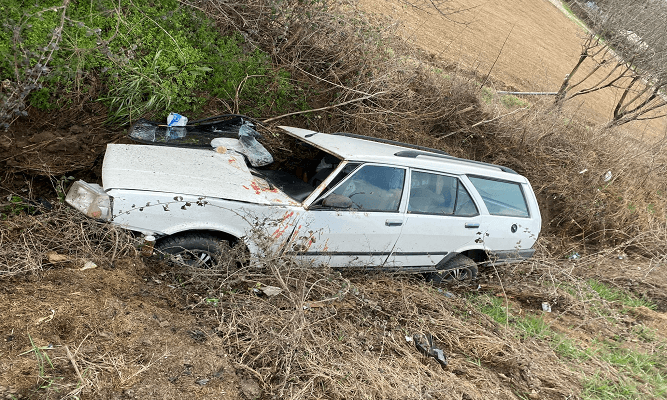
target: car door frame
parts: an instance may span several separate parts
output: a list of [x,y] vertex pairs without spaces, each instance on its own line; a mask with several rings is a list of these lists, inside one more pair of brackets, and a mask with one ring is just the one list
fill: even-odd
[[[385,263],[392,268],[402,268],[411,269],[419,267],[433,268],[453,253],[458,253],[468,250],[483,249],[483,235],[485,231],[484,222],[488,220],[484,218],[487,211],[485,206],[482,202],[483,209],[480,205],[481,200],[478,196],[477,191],[465,175],[454,174],[443,171],[431,170],[423,168],[413,168],[408,168],[409,178],[407,182],[402,205],[402,212],[404,216],[404,227],[392,253]],[[455,179],[464,187],[477,209],[478,214],[474,216],[443,215],[422,213],[408,214],[409,197],[412,191],[412,172],[419,172],[450,177]],[[401,240],[408,230],[412,229],[410,222],[411,217],[417,220],[422,219],[433,219],[432,223],[436,224],[438,219],[458,220],[462,225],[463,231],[471,238],[455,248],[447,250],[440,248],[432,251],[420,249],[420,251],[401,251]],[[407,247],[411,247],[409,242]]]
[[[383,266],[391,254],[398,239],[405,219],[405,214],[407,194],[406,186],[409,181],[409,167],[378,162],[369,162],[345,160],[332,172],[304,202],[303,206],[305,211],[298,221],[288,244],[287,251],[301,257],[308,258],[316,262],[328,263],[334,266],[345,266],[344,258],[348,257],[352,266]],[[362,168],[368,166],[378,166],[403,169],[404,173],[403,186],[397,211],[370,211],[327,208],[325,209],[313,208],[315,202],[329,195],[355,175]],[[316,231],[309,229],[308,225],[318,225],[308,221],[308,218],[316,217],[319,213],[326,218],[343,217],[345,213],[352,213],[361,220],[354,223],[361,225],[364,217],[368,223],[371,218],[377,217],[374,225],[365,225],[366,229],[376,229],[395,230],[391,233],[395,236],[382,251],[354,251],[344,252],[328,250],[336,244],[328,242],[325,234],[324,245],[318,243],[322,243],[321,238],[316,238]],[[346,165],[359,162],[358,166],[346,176],[329,189],[325,190]],[[363,235],[371,235],[378,232],[363,233]]]

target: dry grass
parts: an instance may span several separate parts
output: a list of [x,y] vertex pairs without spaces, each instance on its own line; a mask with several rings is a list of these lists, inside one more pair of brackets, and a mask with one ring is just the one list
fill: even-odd
[[0,276],[5,277],[39,271],[56,267],[83,267],[88,260],[102,267],[112,266],[117,259],[136,254],[135,242],[128,232],[112,225],[93,220],[66,206],[57,206],[56,210],[41,212],[35,215],[22,214],[0,222]]
[[[232,390],[235,382],[256,381],[263,397],[301,398],[420,398],[513,399],[530,396],[553,400],[582,394],[582,378],[597,375],[619,381],[624,378],[624,371],[597,357],[569,359],[555,349],[556,334],[532,335],[515,326],[529,316],[542,319],[550,330],[571,339],[580,354],[600,340],[616,337],[632,339],[638,323],[663,327],[659,314],[639,307],[627,312],[623,305],[600,298],[588,283],[589,278],[602,279],[614,287],[624,288],[627,279],[645,283],[650,271],[656,294],[666,288],[664,261],[659,254],[650,262],[633,260],[630,265],[652,266],[633,275],[629,268],[606,263],[631,246],[649,241],[632,241],[573,261],[554,258],[546,247],[539,251],[545,256],[514,266],[482,270],[480,286],[434,287],[417,277],[381,274],[342,273],[291,258],[266,248],[260,258],[240,269],[234,260],[225,260],[216,271],[184,271],[153,262],[147,269],[136,256],[130,238],[108,226],[78,216],[65,208],[41,216],[13,218],[3,225],[3,263],[31,253],[30,263],[11,264],[13,277],[4,276],[13,289],[0,292],[0,296],[11,295],[3,307],[23,316],[25,326],[10,318],[0,322],[3,332],[19,327],[35,339],[35,344],[26,348],[26,338],[14,339],[8,358],[22,367],[9,377],[33,377],[36,359],[24,351],[54,343],[47,351],[53,366],[37,376],[44,398],[85,395],[100,396],[121,391],[130,394],[149,395],[160,386],[167,397],[206,389],[214,393],[221,362],[224,366],[225,390]],[[423,357],[408,339],[417,334],[431,334],[448,358],[449,364],[444,370],[435,360]],[[92,259],[105,268],[81,272],[75,260],[60,270],[44,260],[52,251],[73,259]],[[508,319],[498,323],[481,310],[493,298],[503,299]],[[191,365],[193,354],[203,357],[186,386],[183,364]],[[40,271],[44,281],[16,283],[26,271]],[[660,351],[661,341],[634,344],[643,352]],[[552,305],[553,314],[542,313],[539,305],[545,301]],[[278,295],[263,294],[268,285],[281,289]],[[73,289],[58,288],[64,279]],[[195,382],[203,378],[212,381],[204,386]],[[35,297],[35,288],[50,295]],[[119,268],[107,268],[117,258]]]
[[[245,371],[260,384],[266,396],[295,399],[312,398],[426,398],[514,399],[517,393],[531,393],[547,386],[542,398],[561,398],[579,391],[577,378],[546,344],[530,339],[524,341],[488,318],[464,298],[449,294],[418,279],[402,276],[342,274],[267,251],[265,257],[244,273],[243,279],[231,287],[225,274],[218,279],[197,279],[193,292],[207,292],[195,298],[190,306],[203,319],[216,320],[216,332],[226,345],[237,368]],[[423,357],[410,339],[416,334],[432,334],[436,343],[449,356],[449,366],[443,370],[435,360]],[[500,371],[514,386],[500,385],[502,378],[488,375],[489,369]],[[282,291],[274,296],[264,295],[261,288],[276,286]],[[215,305],[201,299],[215,299]]]

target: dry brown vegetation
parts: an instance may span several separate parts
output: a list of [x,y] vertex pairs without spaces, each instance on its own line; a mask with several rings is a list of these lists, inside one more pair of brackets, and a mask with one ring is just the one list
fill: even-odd
[[[664,375],[666,288],[664,205],[666,187],[662,141],[654,144],[579,121],[576,112],[562,113],[546,104],[522,102],[483,88],[476,75],[459,70],[395,37],[385,20],[363,14],[348,4],[285,2],[279,4],[256,1],[239,6],[222,2],[197,2],[225,31],[244,31],[249,43],[271,54],[276,65],[289,70],[293,79],[310,84],[313,108],[360,100],[320,112],[282,118],[271,123],[303,126],[325,132],[348,131],[446,149],[455,155],[506,165],[528,176],[540,197],[544,227],[537,258],[525,264],[483,270],[481,280],[469,286],[434,287],[413,276],[343,273],[303,264],[279,254],[267,254],[255,268],[217,275],[180,271],[161,262],[139,258],[133,238],[119,230],[87,220],[64,206],[36,215],[22,215],[0,222],[0,326],[0,395],[28,398],[329,398],[396,398],[519,399],[606,398],[590,390],[593,382],[632,388],[629,398],[664,397],[665,382],[647,377]],[[446,353],[450,363],[444,370],[432,359],[423,357],[405,337],[429,333]],[[652,361],[645,372],[627,371],[604,353],[639,354]],[[597,281],[642,302],[631,305],[603,297],[594,287]],[[26,120],[8,134],[27,140],[33,137]],[[281,294],[266,297],[261,290],[270,285],[281,289]],[[576,260],[563,259],[575,250],[585,256]],[[81,270],[86,261],[94,261],[98,268]],[[542,302],[551,304],[552,313],[540,311]],[[22,168],[8,165],[5,177]],[[504,312],[501,322],[490,315]],[[52,155],[45,145],[38,150]]]

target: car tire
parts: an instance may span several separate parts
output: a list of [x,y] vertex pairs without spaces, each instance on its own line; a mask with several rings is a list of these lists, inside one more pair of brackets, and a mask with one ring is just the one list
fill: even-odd
[[222,240],[214,235],[203,233],[188,233],[179,235],[169,236],[159,241],[155,247],[159,255],[168,259],[178,265],[189,267],[210,269],[218,265],[223,254],[223,248],[229,243],[225,240]]
[[437,266],[438,271],[428,274],[427,279],[435,283],[449,283],[459,281],[470,281],[476,279],[478,271],[475,261],[464,255],[458,254],[449,260],[441,266]]

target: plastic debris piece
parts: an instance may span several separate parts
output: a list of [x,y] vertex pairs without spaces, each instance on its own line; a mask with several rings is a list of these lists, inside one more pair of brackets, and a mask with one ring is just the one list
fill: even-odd
[[142,143],[186,147],[210,147],[212,139],[224,137],[237,139],[240,127],[244,120],[242,116],[234,115],[221,115],[204,120],[191,122],[188,126],[170,126],[156,122],[143,119],[138,120],[129,130],[128,135],[131,139]]
[[64,255],[59,254],[55,251],[51,251],[47,253],[47,257],[50,263],[57,263],[64,262],[70,260]]
[[282,291],[282,289],[278,287],[272,286],[265,286],[261,287],[261,289],[264,294],[271,297],[280,294]]
[[243,154],[244,149],[239,140],[235,138],[214,138],[211,142],[211,146],[215,148],[224,147],[229,151],[233,151],[238,153]]
[[245,121],[239,130],[239,140],[243,148],[243,153],[248,159],[248,160],[253,167],[259,167],[268,165],[273,162],[273,156],[255,139],[261,137],[261,135],[253,129],[253,125]]
[[43,322],[47,322],[52,320],[54,318],[55,314],[55,310],[51,309],[50,312],[52,313],[48,316],[44,317],[38,319],[35,323],[35,325],[38,325]]
[[188,118],[177,113],[172,113],[168,114],[167,121],[167,125],[170,127],[182,127],[187,125],[188,119]]
[[611,171],[607,171],[604,176],[603,179],[604,182],[608,182],[612,180],[613,175]]
[[573,260],[575,260],[581,258],[580,254],[576,252],[573,252],[568,258],[568,259]]
[[419,351],[426,356],[434,358],[443,368],[447,366],[448,362],[443,350],[434,346],[433,339],[431,334],[424,335],[418,334],[413,336],[413,340],[418,351]]
[[87,260],[86,262],[85,260],[84,266],[81,268],[79,269],[82,271],[90,269],[93,269],[97,267],[97,263],[96,265],[94,262]]
[[542,307],[543,311],[547,312],[551,312],[551,307],[549,303],[547,302],[542,302]]
[[156,240],[155,236],[149,235],[148,235],[144,237],[144,242],[141,248],[141,254],[146,257],[149,257],[153,255],[153,251]]

